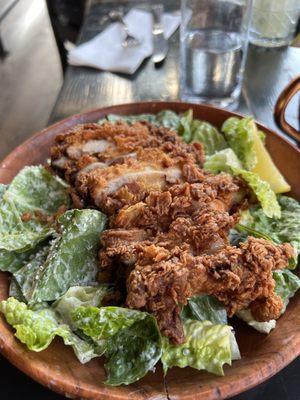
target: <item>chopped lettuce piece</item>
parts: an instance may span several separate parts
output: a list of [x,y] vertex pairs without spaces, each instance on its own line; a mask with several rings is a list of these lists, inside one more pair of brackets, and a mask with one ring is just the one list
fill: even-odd
[[139,379],[155,366],[161,355],[161,339],[155,318],[148,313],[119,307],[79,307],[72,312],[72,316],[75,327],[80,330],[87,336],[93,339],[102,349],[108,359],[106,364],[106,368],[108,375],[107,384],[112,385],[129,384]]
[[164,110],[156,114],[156,124],[158,125],[162,125],[165,127],[173,129],[177,131],[180,124],[180,116],[176,113],[174,111],[168,110]]
[[192,109],[190,109],[187,111],[181,116],[180,121],[179,128],[178,126],[177,132],[182,138],[185,142],[189,143],[192,139],[192,127],[193,117],[193,113]]
[[251,117],[243,118],[232,117],[223,122],[222,130],[229,145],[234,151],[243,164],[244,168],[250,170],[254,168],[257,162],[257,157],[253,147],[254,147],[254,136],[256,129],[255,123]]
[[108,114],[105,119],[103,119],[99,121],[100,123],[105,121],[106,120],[110,122],[114,122],[121,121],[131,124],[138,121],[146,121],[152,123],[156,122],[156,116],[153,114],[141,114],[126,116],[128,115]]
[[226,310],[222,304],[218,300],[212,296],[206,295],[201,296],[195,296],[190,299],[188,303],[183,309],[181,315],[185,319],[195,319],[199,321],[209,321],[215,324],[227,324],[227,314]]
[[186,342],[181,345],[174,345],[170,343],[167,338],[163,338],[163,350],[161,359],[165,374],[169,368],[176,366],[183,368],[188,366],[200,370],[204,369],[212,373],[219,375],[224,375],[223,368],[224,363],[231,365],[232,359],[240,358],[238,347],[230,326],[222,324],[218,325],[212,323],[208,321],[185,320],[184,325],[184,329]]
[[115,334],[121,329],[128,328],[137,321],[145,319],[149,314],[138,311],[125,308],[112,306],[108,307],[100,307],[100,308],[89,306],[91,307],[79,307],[72,312],[72,319],[76,328],[81,330],[86,335],[97,341],[98,340],[107,339]]
[[30,250],[21,253],[14,251],[0,250],[0,271],[6,271],[12,273],[16,272],[17,271],[24,266],[31,256],[35,250],[30,249]]
[[245,180],[256,196],[261,205],[264,212],[268,217],[280,218],[281,214],[281,209],[275,194],[272,190],[268,182],[264,181],[257,175],[249,171],[237,168],[232,167],[233,174],[241,176]]
[[272,240],[278,243],[287,242],[291,244],[294,248],[296,253],[293,262],[289,264],[291,268],[296,268],[298,256],[300,252],[300,203],[296,200],[290,197],[284,196],[278,196],[278,202],[281,207],[281,217],[277,219],[268,218],[259,207],[254,207],[250,209],[252,218],[246,223],[249,227],[268,235]]
[[22,302],[26,302],[26,300],[23,295],[21,289],[18,284],[14,277],[13,278],[12,276],[11,281],[9,288],[9,297],[13,297]]
[[110,287],[105,284],[94,286],[74,286],[69,288],[66,293],[52,304],[52,308],[57,312],[58,312],[60,316],[72,329],[76,329],[71,315],[73,310],[79,307],[83,307],[92,306],[96,307],[100,306],[103,299],[106,294],[110,291]]
[[65,293],[69,287],[78,285],[83,286],[96,282],[96,276],[98,268],[97,255],[99,244],[99,237],[105,226],[106,218],[104,214],[99,211],[88,209],[78,210],[74,209],[66,212],[58,220],[61,234],[53,241],[46,260],[37,270],[35,275],[33,287],[30,293],[29,303],[32,304],[44,301],[52,301],[57,299]]
[[162,126],[177,130],[179,126],[180,122],[180,118],[178,114],[170,110],[163,110],[156,114],[140,114],[128,116],[126,115],[109,114],[98,122],[101,123],[106,121],[113,122],[122,121],[131,124],[138,121],[146,121],[151,123],[155,125],[162,125]]
[[244,309],[246,310],[241,310],[235,314],[244,321],[250,326],[259,332],[268,334],[271,330],[275,328],[276,324],[276,320],[272,320],[264,322],[260,322],[255,320],[251,313],[252,312],[248,309]]
[[33,248],[47,237],[53,234],[54,230],[45,222],[36,216],[36,212],[46,216],[52,216],[61,205],[69,206],[69,197],[67,191],[67,185],[59,178],[52,175],[42,166],[36,166],[34,167],[25,167],[13,180],[6,190],[1,189],[2,197],[0,211],[0,250],[23,252]]
[[192,142],[199,142],[203,145],[205,152],[205,156],[210,156],[229,147],[224,137],[214,126],[207,122],[195,119],[192,123]]
[[285,307],[283,311],[284,312],[290,298],[293,297],[296,292],[300,287],[300,280],[298,276],[292,272],[288,270],[277,270],[279,271],[274,271],[273,276],[274,279],[276,283],[275,290],[275,291],[282,299]]
[[146,315],[144,319],[136,321],[130,326],[121,330],[109,338],[107,342],[106,356],[108,360],[105,366],[108,375],[105,383],[114,386],[123,384],[127,385],[136,381],[145,376],[147,372],[153,370],[161,356],[162,352],[161,336],[155,319],[151,314],[142,313]]
[[8,323],[14,327],[16,331],[15,336],[31,350],[38,352],[47,348],[53,340],[55,336],[60,336],[66,345],[70,345],[81,363],[86,363],[98,355],[92,345],[75,335],[67,325],[60,322],[55,313],[50,307],[38,309],[34,311],[29,309],[27,305],[11,297],[0,303],[0,310],[5,316]]
[[48,215],[54,214],[60,206],[69,204],[69,197],[66,189],[68,185],[58,177],[49,173],[43,166],[31,166],[23,168],[21,171],[13,180],[4,194],[3,199],[14,204],[19,213],[39,211]]
[[40,271],[42,271],[47,258],[49,254],[50,245],[46,245],[38,250],[36,254],[33,255],[23,267],[14,273],[14,277],[26,302],[30,302],[34,291],[40,277]]
[[240,169],[242,168],[242,165],[240,161],[234,152],[231,148],[228,148],[217,152],[211,156],[207,158],[204,164],[204,168],[213,172],[214,173],[218,173],[223,171],[226,172],[231,172],[231,168],[235,168]]

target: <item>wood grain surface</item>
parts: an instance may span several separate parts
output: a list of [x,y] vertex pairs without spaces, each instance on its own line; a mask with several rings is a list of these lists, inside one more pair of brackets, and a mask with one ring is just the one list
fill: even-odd
[[[109,387],[104,385],[105,373],[102,359],[96,359],[85,365],[79,363],[70,349],[57,340],[46,350],[40,353],[31,352],[15,339],[11,328],[1,318],[0,327],[0,350],[14,365],[39,382],[51,389],[68,396],[85,399],[140,399],[155,399],[214,400],[227,398],[256,385],[273,375],[299,355],[300,351],[300,298],[299,293],[290,303],[285,314],[279,320],[276,328],[268,336],[258,333],[240,321],[233,321],[242,355],[242,359],[225,368],[225,377],[220,377],[188,368],[183,369],[175,368],[170,371],[164,381],[161,367],[135,384],[121,387]],[[108,113],[133,114],[148,112],[156,112],[167,108],[181,113],[189,108],[192,104],[180,103],[163,103],[149,102],[110,107],[71,117],[42,131],[12,152],[0,165],[0,181],[7,184],[23,166],[43,162],[49,155],[49,149],[54,138],[59,133],[78,123],[96,121]],[[294,196],[300,200],[300,191],[298,173],[300,166],[300,151],[284,139],[260,124],[259,126],[267,135],[266,144],[275,161],[293,188]],[[234,114],[227,111],[199,105],[192,105],[195,117],[209,121],[219,127],[225,119]],[[0,300],[7,297],[9,278],[8,274],[0,273]]]

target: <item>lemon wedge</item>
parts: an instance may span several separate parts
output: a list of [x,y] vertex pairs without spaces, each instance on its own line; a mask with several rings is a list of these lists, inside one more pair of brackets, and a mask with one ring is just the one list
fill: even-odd
[[260,137],[254,122],[252,123],[255,125],[254,134],[254,139],[253,150],[255,151],[257,158],[257,162],[255,166],[251,171],[259,175],[261,178],[269,183],[272,189],[276,194],[283,193],[290,191],[291,189],[290,185],[287,182],[274,163],[269,153],[265,147]]

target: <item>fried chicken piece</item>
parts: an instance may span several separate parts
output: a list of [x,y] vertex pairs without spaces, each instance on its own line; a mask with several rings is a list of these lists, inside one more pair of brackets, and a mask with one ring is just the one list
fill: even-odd
[[[150,193],[143,202],[139,202],[132,206],[122,208],[116,216],[111,218],[110,225],[111,229],[106,230],[102,235],[101,244],[101,250],[99,254],[101,267],[105,272],[106,277],[113,276],[108,270],[114,269],[116,261],[122,264],[128,265],[129,261],[134,264],[141,248],[147,244],[152,243],[166,249],[172,249],[175,245],[188,251],[192,254],[197,254],[201,252],[212,253],[228,244],[228,232],[236,223],[239,217],[235,207],[232,216],[229,212],[233,207],[239,187],[229,175],[223,174],[217,176],[208,176],[202,183],[194,184],[187,183],[173,186],[167,191],[158,191]],[[136,232],[145,232],[140,234],[137,241]],[[132,239],[128,244],[128,237]]]
[[[228,246],[214,254],[208,255],[193,256],[188,252],[182,252],[180,248],[176,248],[168,253],[157,246],[154,258],[150,261],[145,255],[147,248],[139,256],[135,267],[130,274],[127,283],[127,304],[130,308],[147,310],[156,316],[161,331],[175,343],[180,344],[185,340],[179,314],[181,305],[185,305],[190,297],[194,295],[206,294],[214,296],[224,303],[229,316],[233,315],[236,311],[250,307],[254,317],[261,321],[279,318],[282,308],[282,302],[274,291],[275,283],[272,277],[272,270],[286,268],[289,259],[293,254],[293,248],[288,244],[276,245],[265,240],[249,237],[247,242],[243,243],[240,248]],[[161,261],[156,261],[158,257]]]
[[191,158],[201,166],[203,165],[204,157],[204,153],[201,144],[195,143],[189,145],[183,142],[179,136],[173,131],[169,129],[155,126],[145,122],[137,122],[131,125],[121,122],[113,124],[111,123],[97,124],[93,123],[77,125],[64,134],[58,135],[55,140],[55,145],[51,150],[51,163],[53,168],[70,182],[74,182],[77,173],[84,168],[90,169],[95,169],[103,165],[107,166],[122,163],[127,159],[136,159],[138,151],[142,149],[159,149],[172,157],[176,157]]
[[176,183],[185,181],[192,182],[201,181],[205,175],[199,167],[203,162],[203,152],[201,144],[185,144],[175,132],[162,127],[156,127],[146,123],[136,123],[132,125],[121,123],[113,124],[107,123],[102,125],[94,124],[80,125],[74,128],[66,135],[59,135],[56,139],[56,145],[51,150],[52,168],[59,172],[72,186],[71,196],[78,206],[93,205],[110,215],[125,205],[130,205],[142,200],[153,190],[162,190]]

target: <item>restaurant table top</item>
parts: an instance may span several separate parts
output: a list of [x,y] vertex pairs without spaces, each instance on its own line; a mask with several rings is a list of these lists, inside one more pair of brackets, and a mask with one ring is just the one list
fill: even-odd
[[[68,66],[63,85],[49,120],[49,124],[71,115],[104,106],[150,100],[170,101],[179,99],[179,32],[177,31],[169,41],[169,51],[165,62],[158,68],[154,66],[150,59],[145,60],[139,69],[132,75],[118,74],[96,70],[91,68]],[[277,97],[287,84],[300,73],[300,48],[292,47],[287,47],[276,49],[266,49],[250,46],[246,66],[241,101],[236,111],[243,114],[252,115],[260,122],[272,129],[278,131],[273,118],[273,110]],[[300,357],[268,381],[232,399],[236,400],[300,400],[299,376],[300,366]],[[26,399],[59,400],[61,396],[49,391],[33,381],[7,362],[4,358],[0,356],[1,385],[0,399]],[[85,19],[79,38],[79,43],[89,40],[102,30],[108,22],[107,15],[109,11],[123,6],[125,10],[135,6],[147,7],[147,2],[135,1],[90,0]],[[288,109],[287,116],[290,122],[295,125],[299,124],[298,117],[299,103],[295,100]],[[180,2],[172,0],[164,0],[164,4],[167,11],[178,10]]]

